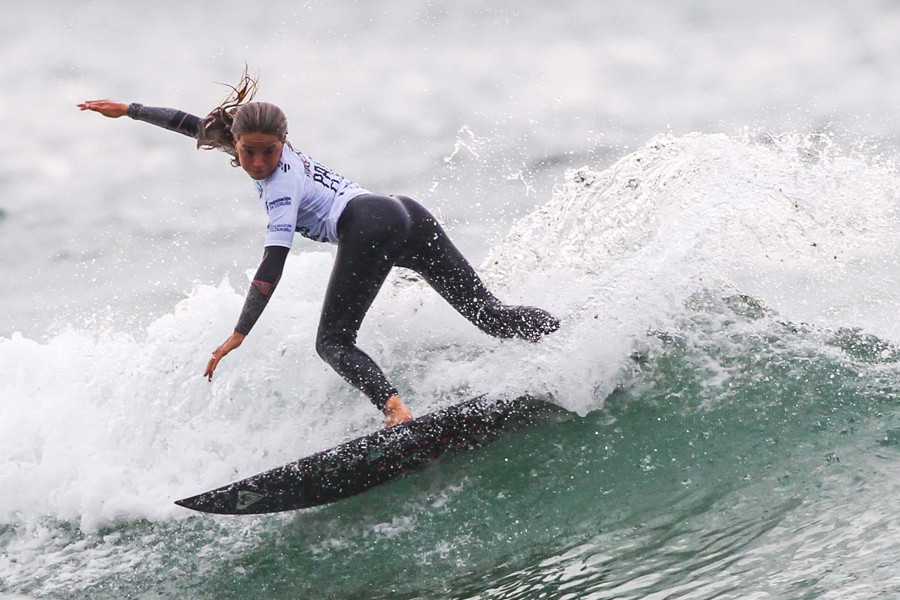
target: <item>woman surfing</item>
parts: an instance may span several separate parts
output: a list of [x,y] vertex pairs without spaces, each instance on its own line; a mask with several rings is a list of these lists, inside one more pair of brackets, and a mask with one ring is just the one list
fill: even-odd
[[535,341],[559,328],[559,321],[543,309],[502,304],[488,289],[428,209],[409,197],[375,194],[340,175],[296,149],[287,141],[288,125],[283,111],[273,104],[253,101],[258,83],[245,73],[241,82],[221,105],[202,118],[174,109],[105,100],[84,101],[77,107],[112,118],[127,116],[195,138],[199,149],[221,149],[232,157],[232,166],[240,166],[253,180],[269,219],[262,261],[254,277],[233,333],[213,352],[203,375],[210,380],[221,359],[241,344],[263,312],[279,282],[296,231],[314,241],[337,244],[337,252],[323,304],[316,340],[316,353],[349,383],[362,391],[385,416],[385,427],[410,420],[413,416],[376,363],[356,345],[357,334],[366,313],[393,266],[400,266],[417,272],[462,315],[487,334],[501,338],[520,338]]

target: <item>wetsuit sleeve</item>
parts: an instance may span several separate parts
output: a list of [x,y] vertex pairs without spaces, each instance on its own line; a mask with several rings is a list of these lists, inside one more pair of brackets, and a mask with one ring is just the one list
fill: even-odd
[[132,103],[128,106],[127,114],[130,118],[146,122],[196,139],[200,131],[201,118],[173,108],[155,107],[148,107],[138,103]]
[[235,331],[244,335],[248,334],[262,313],[277,285],[283,272],[284,265],[290,248],[280,246],[266,246],[263,258],[248,292],[238,323],[235,327]]

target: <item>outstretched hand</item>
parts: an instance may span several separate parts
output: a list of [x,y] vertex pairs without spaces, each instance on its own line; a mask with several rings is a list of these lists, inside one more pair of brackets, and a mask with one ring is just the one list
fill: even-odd
[[221,359],[232,350],[240,346],[243,341],[245,336],[235,331],[227,340],[214,351],[212,356],[207,365],[204,375],[211,382],[213,373]]
[[123,103],[118,102],[106,99],[100,100],[93,100],[82,102],[77,105],[79,109],[83,111],[88,110],[97,112],[107,117],[116,118],[123,116],[127,114],[128,105]]

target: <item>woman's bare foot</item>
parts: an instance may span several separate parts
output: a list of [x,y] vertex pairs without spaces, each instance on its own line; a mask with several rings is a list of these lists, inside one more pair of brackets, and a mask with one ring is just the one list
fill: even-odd
[[383,412],[386,418],[385,423],[385,427],[390,427],[413,419],[412,415],[409,409],[404,405],[399,396],[395,395],[389,398],[384,405]]

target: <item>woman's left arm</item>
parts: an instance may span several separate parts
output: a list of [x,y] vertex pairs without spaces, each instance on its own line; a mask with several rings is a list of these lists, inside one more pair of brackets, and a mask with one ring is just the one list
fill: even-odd
[[196,116],[173,108],[161,107],[148,107],[138,103],[127,104],[105,99],[81,102],[78,106],[82,111],[92,111],[111,118],[118,118],[126,115],[133,119],[143,121],[196,139],[200,131],[201,119]]
[[248,292],[240,317],[233,333],[225,342],[216,349],[208,363],[204,375],[211,381],[213,373],[219,361],[232,350],[240,346],[244,338],[250,331],[264,310],[282,275],[289,248],[280,246],[267,246],[261,263]]
[[165,107],[148,107],[138,103],[132,103],[128,105],[126,114],[133,119],[143,121],[196,139],[200,132],[202,120],[196,116],[177,109]]

